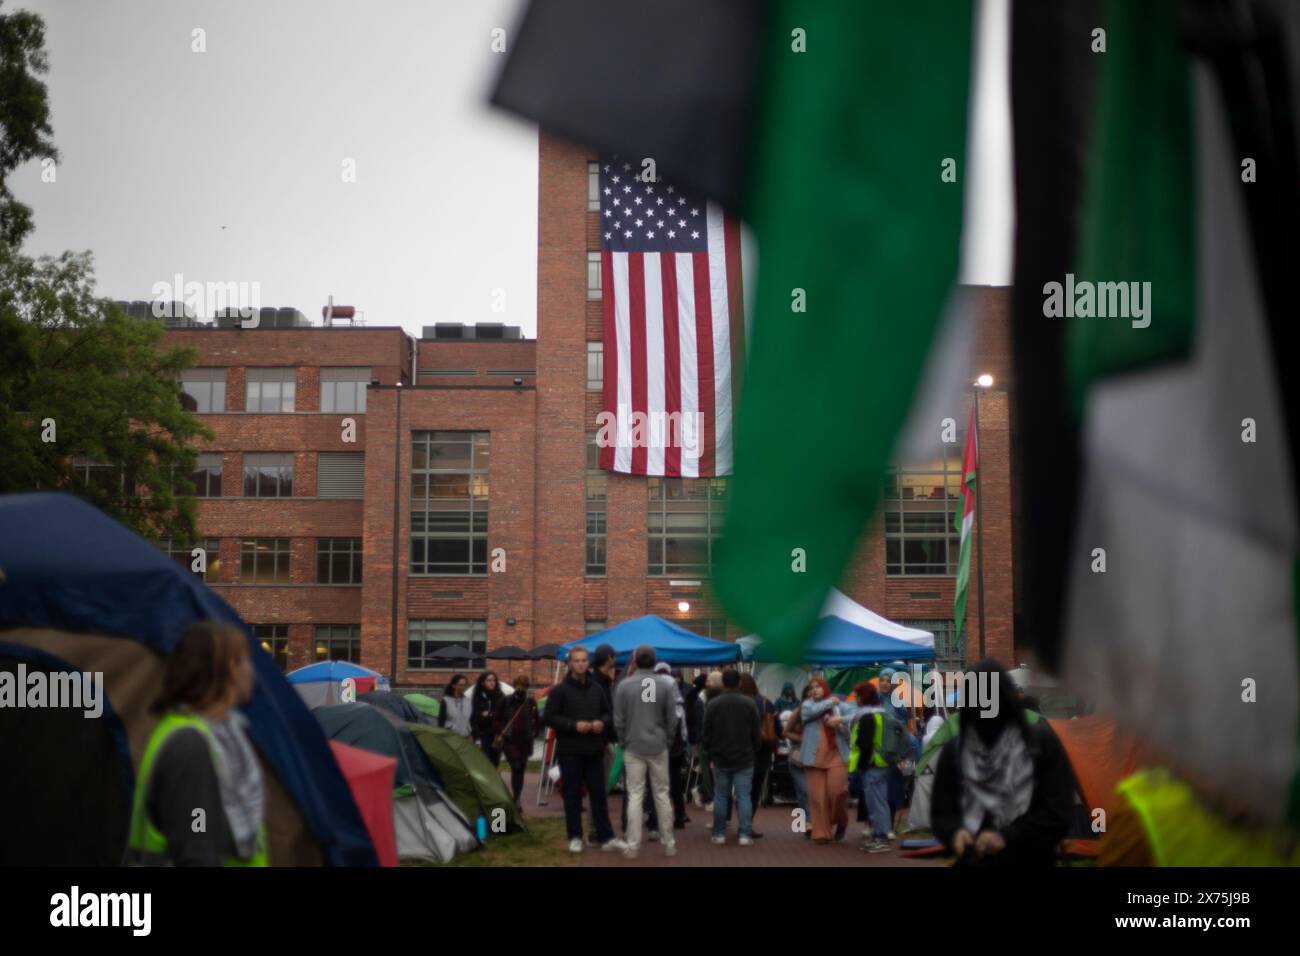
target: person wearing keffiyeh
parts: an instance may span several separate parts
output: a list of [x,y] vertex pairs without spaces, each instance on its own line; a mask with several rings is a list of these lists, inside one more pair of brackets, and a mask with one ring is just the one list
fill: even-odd
[[1030,724],[1008,673],[995,661],[986,658],[973,667],[980,688],[988,690],[987,699],[959,701],[960,733],[941,753],[933,790],[931,814],[934,833],[955,856],[959,866],[1007,866],[1052,865],[1057,844],[1067,833],[1074,796],[1071,770],[1063,748],[1045,719]]

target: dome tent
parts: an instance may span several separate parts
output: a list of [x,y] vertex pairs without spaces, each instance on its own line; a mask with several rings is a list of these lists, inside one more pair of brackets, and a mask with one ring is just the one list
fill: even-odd
[[244,711],[267,784],[266,820],[273,864],[376,865],[376,856],[368,833],[324,735],[272,659],[257,646],[250,631],[230,606],[163,552],[90,505],[68,494],[38,493],[0,497],[0,672],[102,676],[102,717],[91,720],[66,707],[0,708],[0,740],[23,742],[6,748],[6,786],[0,789],[0,818],[19,822],[0,843],[0,864],[116,865],[123,859],[138,762],[158,719],[148,709],[159,693],[166,659],[189,624],[208,619],[234,624],[247,635],[256,689]]

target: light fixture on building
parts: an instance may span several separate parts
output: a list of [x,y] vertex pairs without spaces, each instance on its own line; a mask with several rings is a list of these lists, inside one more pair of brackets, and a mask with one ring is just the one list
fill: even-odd
[[979,386],[986,389],[992,386],[994,382],[992,375],[985,373],[979,376],[976,383]]
[[516,386],[522,386],[523,382],[523,377],[515,377],[513,380],[513,384]]
[[512,617],[507,617],[506,622],[507,626],[514,626],[516,623],[516,618]]
[[685,601],[679,601],[677,605],[678,611],[682,613],[686,613],[690,611],[691,606],[689,602]]

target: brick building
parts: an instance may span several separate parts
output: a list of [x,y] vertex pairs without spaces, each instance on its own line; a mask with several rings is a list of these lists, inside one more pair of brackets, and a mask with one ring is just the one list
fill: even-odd
[[[401,685],[441,684],[451,669],[432,654],[452,643],[481,649],[560,642],[645,613],[659,614],[707,636],[736,638],[708,589],[710,542],[719,534],[726,480],[644,479],[600,472],[593,456],[602,369],[599,272],[587,266],[600,244],[588,170],[595,157],[542,134],[539,147],[537,340],[522,339],[514,327],[438,324],[417,341],[398,328],[310,325],[299,317],[242,329],[237,321],[168,330],[167,339],[197,348],[201,357],[185,384],[215,434],[200,462],[199,528],[211,555],[206,578],[255,627],[265,646],[289,669],[326,657],[350,658],[391,676]],[[968,407],[960,410],[955,443],[936,443],[932,461],[901,463],[885,477],[886,504],[840,587],[845,593],[892,620],[936,630],[941,653],[950,641],[957,535],[952,529]],[[1008,301],[1005,289],[968,288],[980,319],[969,378],[988,372],[996,383],[979,398],[986,650],[1012,663],[1014,613]],[[967,658],[973,660],[980,638],[978,567],[972,567]]]

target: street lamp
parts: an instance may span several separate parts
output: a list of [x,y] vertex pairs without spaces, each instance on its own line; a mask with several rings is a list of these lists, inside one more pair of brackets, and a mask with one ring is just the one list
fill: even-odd
[[976,383],[979,387],[987,389],[993,385],[994,381],[992,375],[985,373],[980,375],[976,381]]

